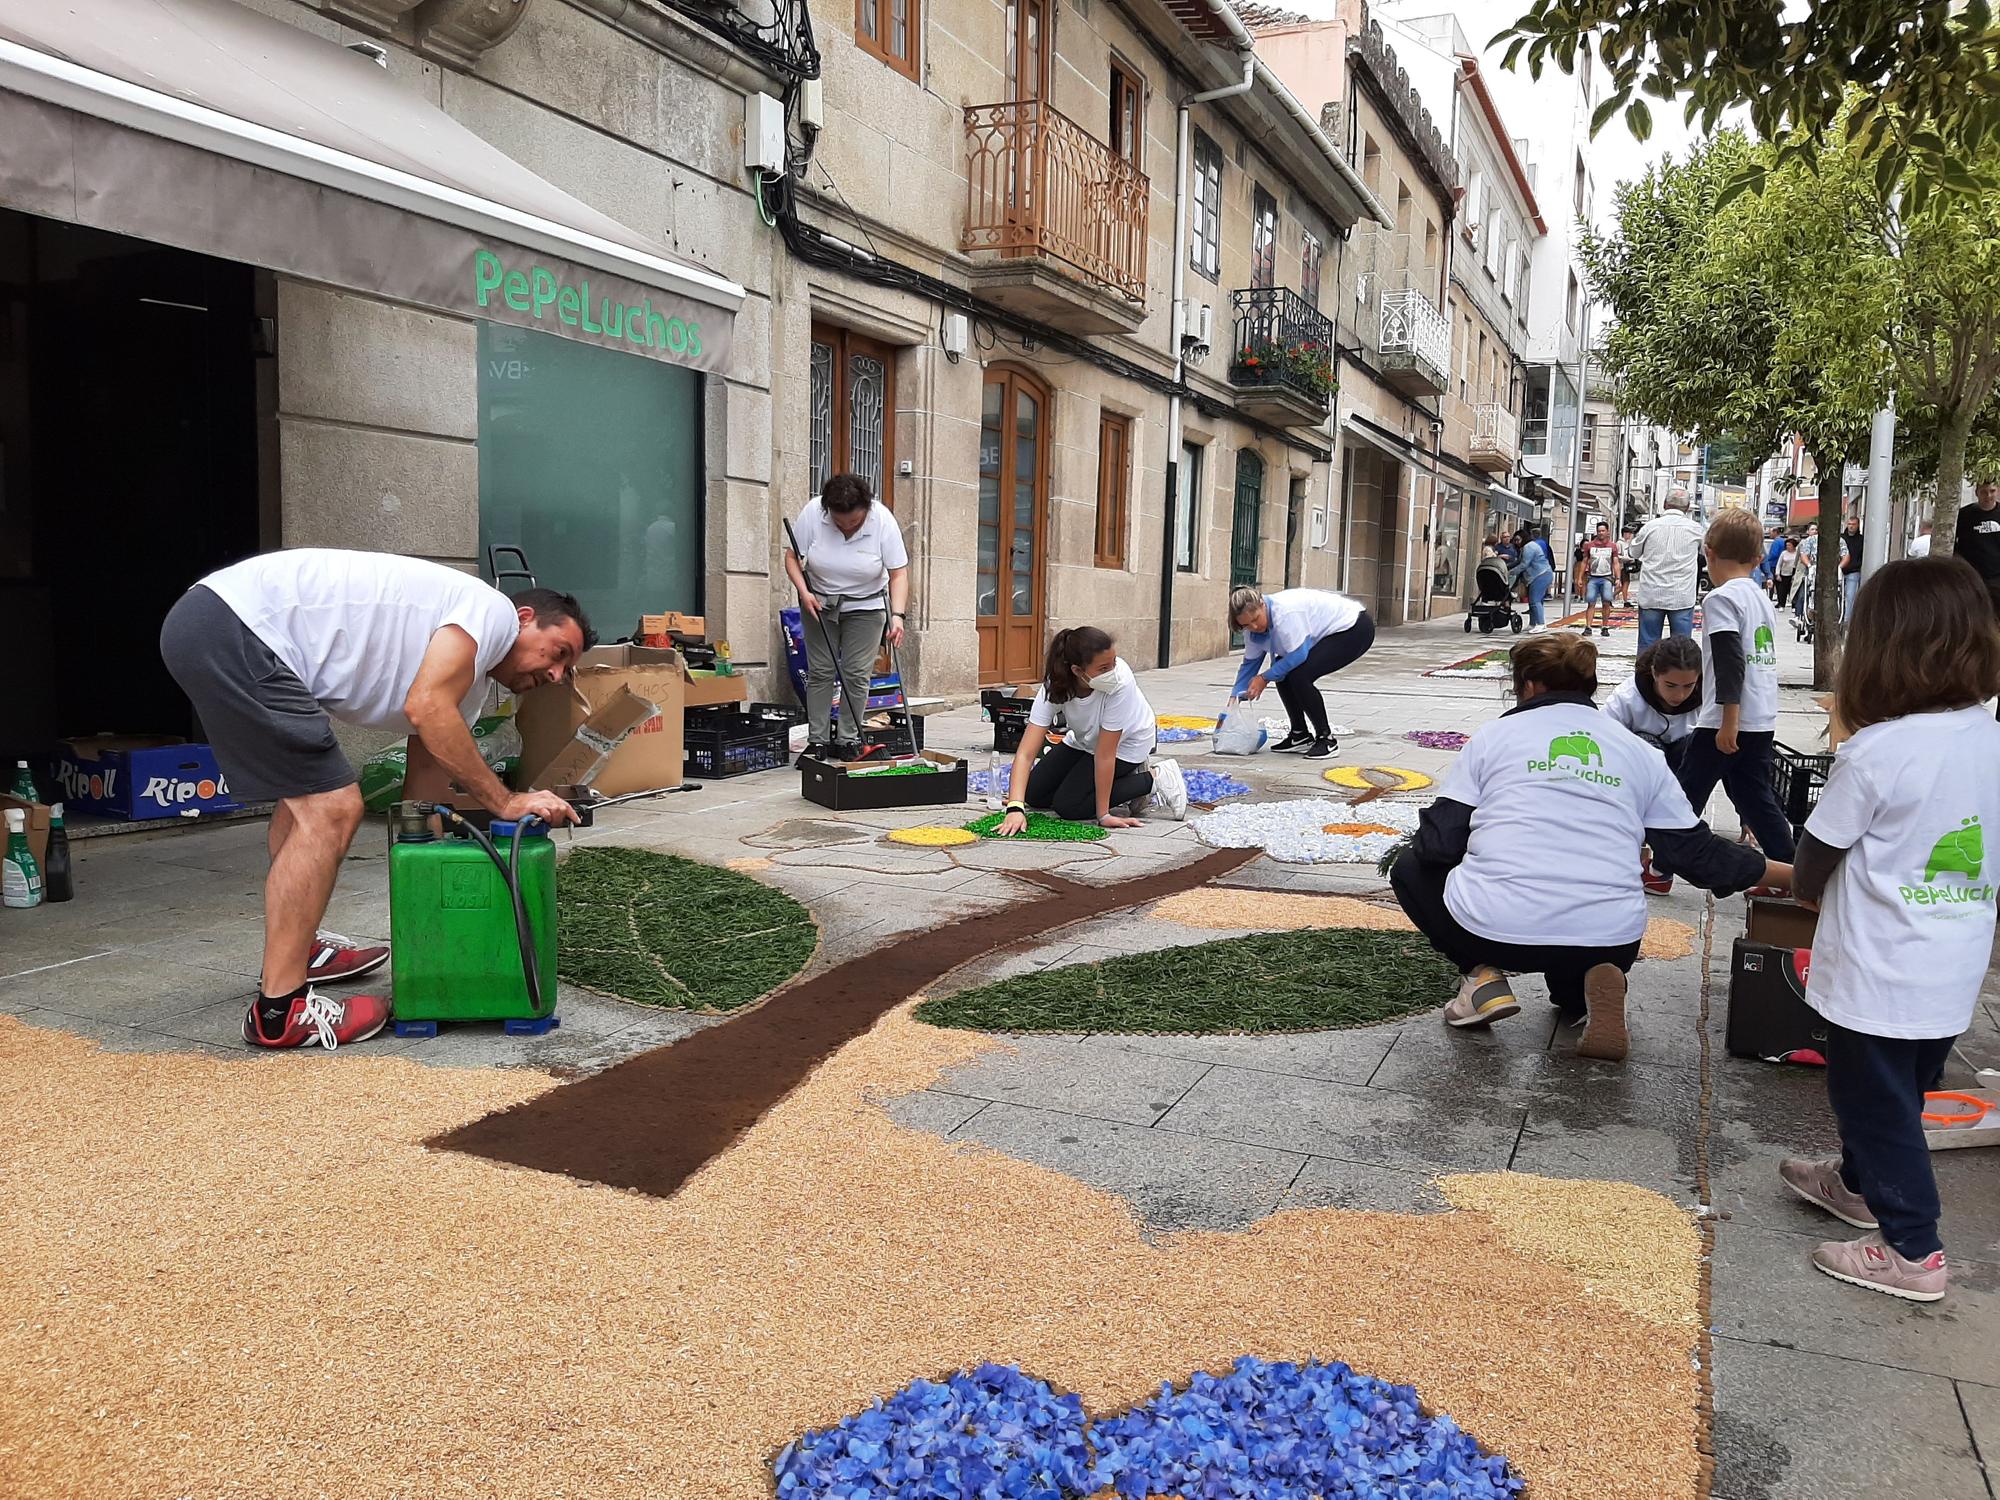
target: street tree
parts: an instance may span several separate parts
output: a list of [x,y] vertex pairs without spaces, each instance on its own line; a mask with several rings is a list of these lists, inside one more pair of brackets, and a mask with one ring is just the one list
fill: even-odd
[[[1878,200],[1906,193],[1910,210],[1920,212],[1935,192],[1971,196],[2000,183],[1990,149],[2000,138],[2000,39],[1988,0],[1731,0],[1533,0],[1525,15],[1493,41],[1506,43],[1505,66],[1524,60],[1535,78],[1549,62],[1573,72],[1584,49],[1596,50],[1609,83],[1592,121],[1593,133],[1620,114],[1642,142],[1651,133],[1651,103],[1684,99],[1684,118],[1711,133],[1730,111],[1744,111],[1758,138],[1786,143],[1772,166],[1813,159],[1831,143],[1848,145],[1867,166]],[[1735,185],[1761,186],[1764,174],[1746,170]]]

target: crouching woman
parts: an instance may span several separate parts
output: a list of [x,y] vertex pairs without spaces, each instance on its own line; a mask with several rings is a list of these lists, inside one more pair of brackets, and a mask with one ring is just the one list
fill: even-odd
[[[1094,822],[1111,829],[1136,827],[1145,811],[1155,808],[1176,819],[1184,817],[1188,805],[1184,779],[1176,762],[1164,759],[1148,766],[1156,741],[1156,717],[1128,665],[1117,657],[1111,636],[1094,626],[1057,631],[1048,649],[1043,683],[1037,691],[1012,768],[1010,786],[1018,791],[996,833],[1009,838],[1027,830],[1027,809],[1047,810],[1068,821]],[[1065,741],[1042,753],[1059,710],[1065,722]]]
[[1578,1055],[1618,1061],[1627,1056],[1626,986],[1648,920],[1639,851],[1650,843],[1656,867],[1725,896],[1759,884],[1789,887],[1791,869],[1712,832],[1698,819],[1659,752],[1595,707],[1597,649],[1579,636],[1546,635],[1523,642],[1513,650],[1514,709],[1472,735],[1392,872],[1393,892],[1412,921],[1463,976],[1462,986],[1443,1014],[1453,1027],[1482,1027],[1519,1012],[1508,973],[1541,973],[1566,1023],[1583,1025]]

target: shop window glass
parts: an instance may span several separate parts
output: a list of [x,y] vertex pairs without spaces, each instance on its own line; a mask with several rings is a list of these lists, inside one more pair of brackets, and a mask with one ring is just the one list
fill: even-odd
[[542,584],[575,594],[606,640],[631,631],[642,612],[703,612],[703,524],[702,377],[682,367],[526,329],[481,323],[478,341],[479,546],[518,545]]

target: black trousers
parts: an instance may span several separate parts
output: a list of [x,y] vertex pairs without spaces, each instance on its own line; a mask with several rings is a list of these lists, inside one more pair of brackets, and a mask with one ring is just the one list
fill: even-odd
[[[1096,803],[1096,756],[1065,744],[1050,747],[1029,773],[1025,799],[1031,808],[1050,810],[1058,817],[1074,821],[1095,822],[1099,815]],[[1116,761],[1109,808],[1113,811],[1153,790],[1153,777],[1144,762]]]
[[1724,788],[1744,827],[1754,835],[1768,860],[1789,864],[1796,850],[1792,830],[1773,784],[1775,734],[1771,732],[1739,732],[1737,754],[1725,756],[1718,747],[1716,729],[1696,729],[1675,772],[1697,816],[1704,817],[1706,806],[1718,783]]
[[1465,929],[1451,913],[1445,901],[1446,868],[1420,862],[1406,851],[1392,868],[1391,885],[1401,907],[1432,946],[1464,975],[1483,964],[1511,973],[1541,973],[1546,979],[1552,1001],[1570,1018],[1585,1013],[1584,975],[1593,966],[1609,963],[1628,973],[1638,958],[1640,941],[1601,947],[1511,944],[1480,936]]
[[1886,1243],[1908,1259],[1921,1259],[1943,1248],[1937,1229],[1940,1201],[1921,1119],[1924,1092],[1935,1087],[1956,1038],[1894,1039],[1859,1033],[1829,1022],[1826,1052],[1828,1093],[1842,1139],[1841,1177],[1848,1190],[1860,1193],[1876,1218]]
[[1774,609],[1780,611],[1786,608],[1796,581],[1796,575],[1788,576],[1780,574],[1774,576],[1771,589]]
[[1319,638],[1305,658],[1275,685],[1287,712],[1294,735],[1309,731],[1318,738],[1330,737],[1330,723],[1324,698],[1316,681],[1353,663],[1369,650],[1375,638],[1375,624],[1365,610],[1348,629]]

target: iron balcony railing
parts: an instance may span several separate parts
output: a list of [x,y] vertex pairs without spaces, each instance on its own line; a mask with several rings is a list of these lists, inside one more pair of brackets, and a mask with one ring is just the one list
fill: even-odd
[[1441,375],[1449,373],[1451,337],[1449,322],[1423,293],[1413,288],[1383,291],[1380,306],[1380,352],[1386,355],[1397,354],[1413,355]]
[[1311,401],[1324,404],[1337,386],[1334,362],[1334,331],[1332,322],[1293,290],[1272,287],[1240,289],[1233,292],[1234,334],[1229,381],[1237,387],[1280,386],[1296,392]]
[[1497,401],[1478,404],[1474,410],[1471,437],[1471,448],[1474,456],[1494,456],[1511,462],[1520,455],[1519,423],[1513,412]]
[[1043,100],[1026,100],[966,108],[968,208],[962,249],[1050,256],[1137,304],[1145,301],[1149,183],[1145,175]]

